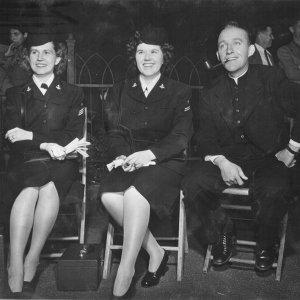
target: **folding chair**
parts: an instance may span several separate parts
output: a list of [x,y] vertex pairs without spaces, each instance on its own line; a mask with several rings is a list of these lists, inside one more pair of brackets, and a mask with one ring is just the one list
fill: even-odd
[[[76,189],[77,186],[82,185],[83,191],[81,203],[78,202],[78,198],[76,202],[70,200],[71,204],[64,204],[62,200],[62,202],[57,220],[52,232],[47,241],[51,243],[54,242],[70,242],[77,241],[81,244],[84,244],[85,238],[86,207],[86,173],[87,165],[86,158],[81,156],[78,158],[80,162],[79,171],[81,177],[80,181],[75,181],[70,189],[71,192],[72,188]],[[72,217],[73,221],[75,219],[74,225],[76,233],[75,234],[73,229],[71,233],[64,233],[62,236],[61,231],[60,220],[66,219],[71,220]],[[41,258],[58,258],[62,256],[62,251],[54,252],[51,251],[51,253],[42,253]],[[86,140],[87,134],[87,108],[84,109],[85,118],[83,132],[83,136]],[[66,197],[65,202],[68,203],[67,198],[72,196],[69,193]],[[76,158],[76,154],[74,157]]]
[[[286,233],[288,218],[288,213],[286,213],[281,223],[280,234],[279,233],[280,240],[278,252],[278,257],[277,262],[273,263],[272,267],[276,269],[276,273],[275,278],[276,281],[280,281],[281,277],[283,263],[284,249],[285,245]],[[221,207],[228,210],[233,210],[241,212],[244,211],[251,211],[251,206],[247,205],[226,203],[222,203]],[[223,191],[223,193],[228,195],[245,196],[249,196],[249,188],[228,188]],[[212,251],[212,245],[208,245],[205,259],[203,268],[203,272],[206,273],[208,272],[211,262],[213,258],[211,251]],[[231,263],[235,263],[247,265],[255,265],[255,259],[250,259],[234,257],[231,257],[229,261]],[[243,247],[256,247],[256,242],[248,240],[240,240],[236,240],[236,245]]]
[[[183,199],[184,197],[182,191],[180,191],[179,216],[178,232],[178,236],[168,237],[155,237],[159,241],[163,241],[168,242],[173,241],[177,242],[175,246],[165,245],[164,246],[162,242],[160,243],[163,249],[171,251],[177,252],[177,281],[181,281],[183,272],[184,254],[188,252],[188,244],[186,222],[186,216],[184,203]],[[106,243],[104,262],[103,271],[103,279],[107,279],[109,275],[111,266],[112,258],[112,250],[121,249],[124,247],[119,244],[114,244],[114,234],[115,230],[113,225],[110,222],[108,225]]]

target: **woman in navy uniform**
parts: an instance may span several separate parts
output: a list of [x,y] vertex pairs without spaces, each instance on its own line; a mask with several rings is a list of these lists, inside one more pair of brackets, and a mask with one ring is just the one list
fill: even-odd
[[[7,107],[5,123],[7,132],[5,136],[9,142],[12,154],[9,164],[9,182],[15,197],[10,216],[10,251],[8,273],[8,282],[12,293],[18,293],[30,285],[36,273],[40,254],[46,240],[55,222],[59,208],[59,200],[68,190],[78,173],[77,161],[71,160],[65,160],[66,155],[64,147],[76,137],[82,137],[84,120],[83,93],[81,89],[61,81],[57,75],[66,64],[66,56],[63,50],[62,44],[57,43],[54,36],[46,33],[32,35],[27,39],[28,55],[28,61],[33,72],[32,79],[25,85],[13,87],[7,91]],[[31,230],[32,234],[30,249],[23,261],[24,252]],[[36,156],[43,155],[49,160],[25,161]]]
[[162,28],[148,26],[140,32],[136,33],[127,46],[129,55],[136,65],[140,73],[137,77],[115,85],[108,95],[106,112],[108,121],[109,151],[112,160],[118,158],[122,161],[122,166],[114,168],[111,172],[103,181],[101,188],[101,200],[108,212],[123,229],[124,233],[123,251],[113,290],[114,296],[123,296],[129,288],[134,274],[134,268],[137,256],[142,246],[148,253],[150,257],[148,271],[142,281],[142,287],[149,287],[158,284],[161,276],[166,272],[166,266],[169,254],[160,247],[148,228],[150,213],[150,207],[161,219],[171,213],[171,208],[174,203],[178,199],[181,179],[185,170],[184,153],[192,133],[192,114],[190,108],[191,89],[183,83],[172,80],[161,75],[161,70],[170,60],[173,47],[168,44],[166,33]]

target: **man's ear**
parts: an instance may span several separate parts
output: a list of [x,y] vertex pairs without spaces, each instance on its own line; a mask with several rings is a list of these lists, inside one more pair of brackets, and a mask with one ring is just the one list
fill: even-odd
[[252,44],[251,44],[248,49],[248,57],[252,56],[254,54],[255,50],[255,46]]
[[24,38],[26,39],[28,35],[28,33],[26,31],[24,34]]
[[220,61],[220,57],[218,52],[217,50],[216,54],[218,61]]
[[294,30],[293,26],[291,26],[290,25],[289,30],[292,34],[294,34]]

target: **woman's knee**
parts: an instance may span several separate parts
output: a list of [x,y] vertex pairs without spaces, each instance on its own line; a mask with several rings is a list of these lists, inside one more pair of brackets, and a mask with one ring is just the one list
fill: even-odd
[[54,182],[51,181],[49,182],[43,186],[39,188],[39,192],[40,196],[45,197],[53,198],[54,197],[58,197],[58,192],[54,183]]
[[102,193],[100,196],[100,200],[104,207],[106,208],[109,204],[109,198],[110,198],[108,194],[109,193]]
[[148,209],[149,209],[150,212],[150,205],[148,201],[134,186],[130,186],[125,192],[124,194],[124,198],[128,199],[128,200],[136,202],[136,203],[138,206],[142,205]]
[[[104,207],[106,208],[110,206],[116,204],[114,203],[118,203],[123,200],[123,193],[121,192],[104,192],[100,194],[100,200]],[[117,201],[119,202],[116,202]]]

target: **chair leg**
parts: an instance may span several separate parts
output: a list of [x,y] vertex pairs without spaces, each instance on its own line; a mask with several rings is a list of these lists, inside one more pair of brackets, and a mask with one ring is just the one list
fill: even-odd
[[203,267],[203,273],[207,273],[210,266],[211,257],[212,245],[210,245],[212,244],[208,245],[205,259]]
[[184,225],[183,223],[184,227],[184,251],[186,255],[189,251],[188,238],[187,231],[186,216],[185,207],[183,211],[184,215]]
[[281,277],[283,262],[284,250],[286,237],[286,233],[288,218],[288,213],[286,213],[283,219],[282,224],[280,242],[280,244],[278,256],[278,260],[277,264],[275,280],[278,281],[282,280],[281,279]]
[[185,224],[184,209],[184,203],[182,198],[180,198],[179,218],[178,240],[178,248],[177,267],[177,281],[181,281],[182,279],[183,266],[184,260],[185,240],[185,227],[184,222]]
[[110,223],[108,224],[107,235],[106,243],[104,260],[103,273],[103,279],[107,279],[109,275],[110,271],[112,258],[112,254],[111,245],[113,245],[114,232],[114,228],[112,224]]

